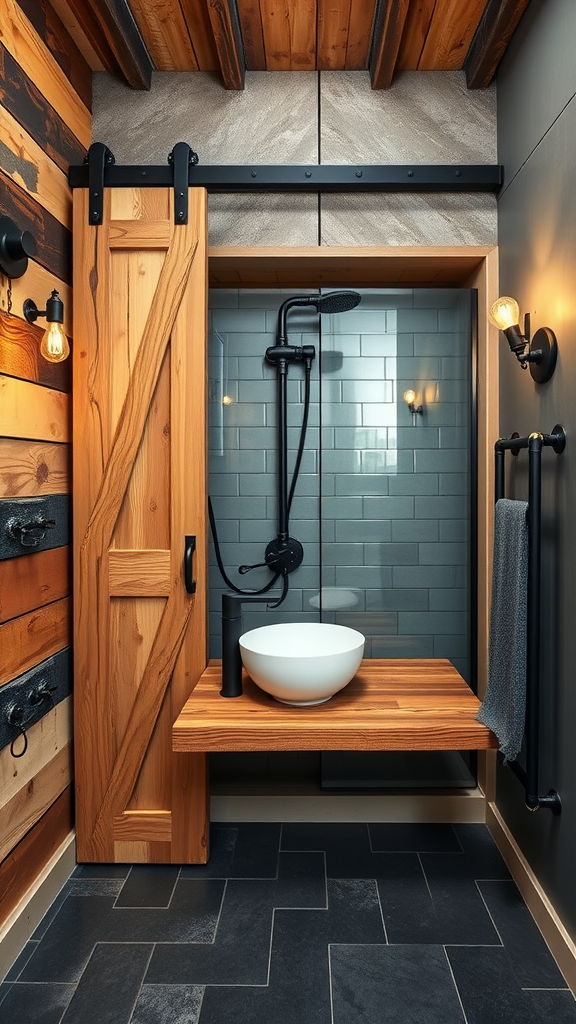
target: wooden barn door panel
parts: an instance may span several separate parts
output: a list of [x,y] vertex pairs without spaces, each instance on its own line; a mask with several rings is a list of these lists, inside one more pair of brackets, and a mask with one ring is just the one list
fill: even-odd
[[[74,359],[75,444],[76,762],[78,854],[80,860],[203,863],[207,858],[207,775],[204,755],[174,755],[171,750],[171,725],[206,665],[206,447],[205,443],[206,329],[206,202],[203,190],[190,190],[189,224],[173,226],[171,189],[115,189],[106,192],[104,222],[100,227],[88,227],[87,190],[75,191],[75,334],[78,339]],[[184,541],[188,533],[198,538],[193,570],[198,585],[194,596],[186,593],[183,574]]]

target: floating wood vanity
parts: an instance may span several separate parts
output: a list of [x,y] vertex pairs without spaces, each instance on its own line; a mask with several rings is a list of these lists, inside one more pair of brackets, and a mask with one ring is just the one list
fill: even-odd
[[244,695],[226,700],[219,695],[221,674],[220,661],[211,661],[173,726],[173,751],[178,752],[325,750],[383,751],[388,750],[484,750],[497,747],[496,737],[475,719],[480,703],[450,661],[442,659],[365,659],[353,680],[326,703],[306,708],[289,706],[278,702],[261,690],[244,674]]

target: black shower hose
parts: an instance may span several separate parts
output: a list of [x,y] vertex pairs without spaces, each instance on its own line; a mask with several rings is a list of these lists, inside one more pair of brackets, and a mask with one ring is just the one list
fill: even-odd
[[[287,596],[289,588],[288,575],[287,571],[275,573],[271,581],[258,590],[246,590],[238,587],[229,579],[222,560],[216,523],[211,499],[208,495],[208,512],[217,563],[221,577],[229,588],[236,593],[245,596],[265,594],[273,588],[281,575],[283,576],[283,592],[279,600],[272,607],[278,607]],[[288,501],[288,513],[289,515],[300,470],[304,449],[309,416],[311,389],[311,360],[307,360],[305,367],[305,381],[304,408],[298,448],[292,478]]]

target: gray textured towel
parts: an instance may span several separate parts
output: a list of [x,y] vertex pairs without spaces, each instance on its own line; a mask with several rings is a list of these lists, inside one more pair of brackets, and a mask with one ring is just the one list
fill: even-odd
[[520,751],[524,732],[526,692],[527,591],[528,549],[527,503],[500,498],[495,504],[495,518],[488,684],[486,694],[477,718],[497,735],[505,760],[514,760]]

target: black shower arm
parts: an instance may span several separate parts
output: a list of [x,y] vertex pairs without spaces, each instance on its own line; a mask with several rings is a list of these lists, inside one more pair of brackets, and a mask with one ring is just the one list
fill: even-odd
[[296,307],[300,307],[317,306],[320,296],[315,296],[293,296],[284,301],[279,308],[276,341],[277,346],[287,346],[287,331],[286,320],[289,309]]

